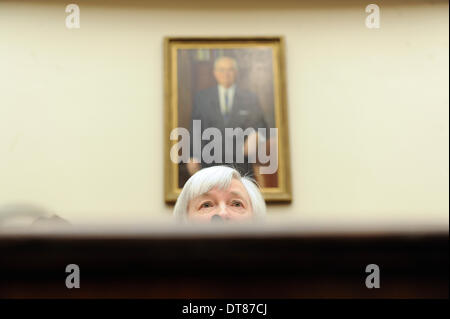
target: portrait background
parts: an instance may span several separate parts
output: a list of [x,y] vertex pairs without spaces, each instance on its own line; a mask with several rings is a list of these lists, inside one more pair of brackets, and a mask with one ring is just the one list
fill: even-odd
[[[206,88],[215,87],[217,83],[214,74],[214,63],[216,58],[220,56],[229,56],[236,59],[238,71],[236,75],[235,82],[240,92],[248,92],[259,100],[250,103],[258,103],[264,118],[264,127],[276,127],[278,136],[272,136],[266,144],[266,155],[270,151],[270,163],[250,163],[250,174],[262,188],[262,194],[267,202],[291,202],[292,198],[290,174],[290,156],[287,119],[286,86],[284,48],[284,37],[276,37],[166,37],[164,49],[165,59],[164,69],[165,75],[165,123],[166,133],[165,137],[168,142],[165,146],[165,199],[167,203],[174,203],[181,191],[182,187],[189,177],[186,165],[171,158],[171,152],[176,149],[181,152],[179,147],[180,137],[173,129],[180,128],[189,130],[192,118],[193,100],[197,93]],[[263,174],[262,166],[269,166],[277,170],[272,174]],[[240,127],[245,122],[242,122],[233,127]],[[236,163],[236,167],[241,171],[240,164]],[[206,103],[204,109],[209,110]],[[257,118],[258,114],[251,113]]]

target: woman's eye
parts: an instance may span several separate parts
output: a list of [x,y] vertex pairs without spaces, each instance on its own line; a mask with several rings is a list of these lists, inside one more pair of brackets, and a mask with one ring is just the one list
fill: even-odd
[[206,203],[202,203],[200,207],[201,208],[207,208],[212,207],[212,203],[210,202],[204,202]]
[[238,201],[233,201],[232,204],[234,207],[243,207],[242,203]]

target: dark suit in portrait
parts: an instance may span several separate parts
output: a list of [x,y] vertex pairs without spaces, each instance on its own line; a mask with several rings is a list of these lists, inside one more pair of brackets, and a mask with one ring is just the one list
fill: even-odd
[[[256,95],[248,91],[240,89],[236,84],[233,89],[234,95],[225,103],[231,105],[230,109],[223,110],[223,98],[221,99],[219,86],[216,85],[196,93],[193,104],[191,127],[191,155],[193,148],[193,129],[192,124],[194,120],[201,120],[201,135],[205,129],[212,127],[216,128],[221,131],[222,141],[222,163],[207,163],[201,158],[201,167],[203,168],[218,165],[228,165],[237,169],[241,174],[253,177],[253,163],[249,163],[246,155],[244,158],[244,163],[236,163],[236,147],[241,147],[236,144],[236,138],[233,142],[233,163],[225,163],[225,128],[240,128],[245,131],[248,128],[252,128],[258,133],[258,128],[262,128],[266,129],[266,134],[269,135],[269,129],[260,106]],[[211,141],[202,139],[201,145],[201,149]]]

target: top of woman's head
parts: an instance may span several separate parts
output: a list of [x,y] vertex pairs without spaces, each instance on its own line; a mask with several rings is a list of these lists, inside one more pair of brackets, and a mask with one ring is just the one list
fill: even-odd
[[266,215],[266,208],[264,200],[256,183],[250,178],[241,176],[239,172],[231,167],[223,166],[215,166],[202,169],[189,178],[177,200],[174,210],[174,215],[177,220],[181,222],[208,222],[216,220],[236,221],[260,220]]

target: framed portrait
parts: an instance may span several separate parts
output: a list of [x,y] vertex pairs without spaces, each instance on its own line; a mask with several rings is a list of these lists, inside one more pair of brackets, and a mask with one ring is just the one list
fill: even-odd
[[165,202],[174,203],[189,177],[200,169],[217,165],[225,165],[233,167],[243,175],[253,178],[261,188],[266,202],[288,202],[292,201],[290,173],[290,157],[288,136],[285,71],[284,42],[282,37],[231,37],[221,38],[167,37],[164,44],[165,104]]

